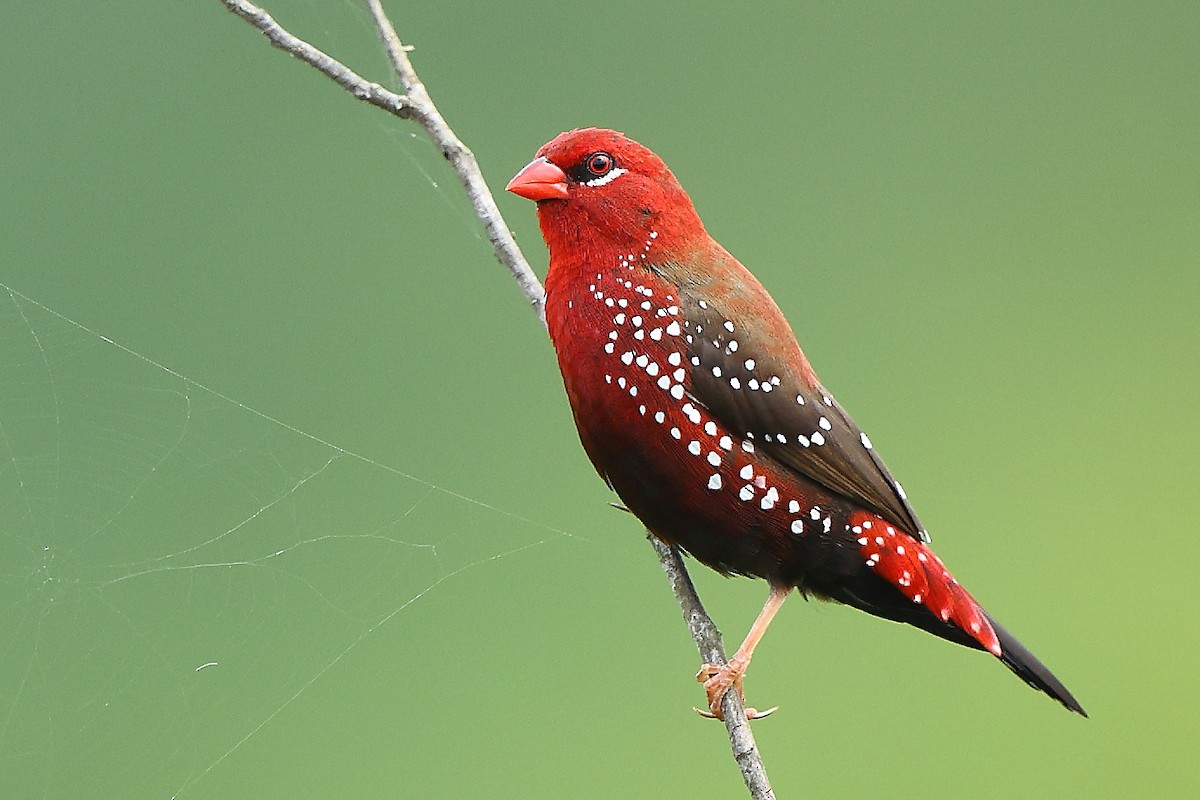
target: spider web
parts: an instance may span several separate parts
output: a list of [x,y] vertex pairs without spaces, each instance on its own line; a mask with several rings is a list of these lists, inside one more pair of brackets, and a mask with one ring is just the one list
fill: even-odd
[[110,786],[84,783],[95,796],[130,796],[130,792],[185,795],[372,634],[442,584],[470,569],[568,534],[519,517],[352,452],[268,416],[161,365],[0,284],[0,694],[0,796],[78,796],[73,782],[101,763]]

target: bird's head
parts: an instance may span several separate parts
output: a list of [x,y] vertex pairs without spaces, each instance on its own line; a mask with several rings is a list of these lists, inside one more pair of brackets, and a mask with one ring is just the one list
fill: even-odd
[[632,247],[641,247],[651,232],[656,234],[656,244],[661,250],[707,238],[690,199],[662,160],[647,148],[613,129],[586,128],[564,132],[537,150],[537,157],[519,172],[506,186],[508,191],[537,202],[540,227],[553,257],[570,252],[608,248],[633,253]]

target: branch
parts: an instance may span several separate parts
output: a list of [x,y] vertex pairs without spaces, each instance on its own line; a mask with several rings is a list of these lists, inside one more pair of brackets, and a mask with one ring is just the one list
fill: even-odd
[[[401,43],[379,0],[366,0],[387,55],[405,94],[396,94],[362,77],[343,64],[285,30],[261,8],[243,0],[222,0],[228,9],[261,31],[272,45],[312,66],[362,101],[378,107],[402,119],[412,120],[422,127],[454,169],[490,239],[497,259],[508,269],[544,326],[544,291],[505,224],[472,152],[458,139],[439,112],[407,57],[412,48]],[[703,607],[677,548],[649,536],[704,663],[724,664],[726,660],[719,631]],[[731,747],[753,800],[774,800],[774,796],[737,692],[727,692],[722,705]]]

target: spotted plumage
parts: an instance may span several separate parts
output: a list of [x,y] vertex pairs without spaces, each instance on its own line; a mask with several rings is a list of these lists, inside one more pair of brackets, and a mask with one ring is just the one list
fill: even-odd
[[773,590],[761,616],[730,664],[703,671],[712,711],[719,716],[722,695],[739,682],[758,640],[789,590],[849,604],[878,616],[915,625],[951,641],[992,652],[1023,679],[1081,714],[1084,710],[1057,679],[979,606],[928,547],[928,537],[899,483],[894,480],[868,438],[819,381],[782,314],[760,283],[706,232],[690,200],[668,168],[650,151],[613,130],[586,129],[564,133],[547,144],[507,188],[538,203],[539,223],[550,250],[546,316],[581,442],[600,475],[652,532],[720,572],[765,578]]

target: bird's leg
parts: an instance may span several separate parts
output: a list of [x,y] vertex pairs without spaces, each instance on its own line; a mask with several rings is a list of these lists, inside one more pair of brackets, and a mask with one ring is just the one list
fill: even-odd
[[[772,585],[770,595],[743,642],[731,659],[724,665],[704,664],[695,678],[705,686],[710,712],[700,714],[724,720],[721,706],[724,697],[730,688],[735,688],[744,701],[742,680],[752,657],[753,651],[765,633],[771,621],[790,593],[793,587]],[[762,718],[774,712],[775,707],[761,712],[751,708],[746,708],[747,719]]]

